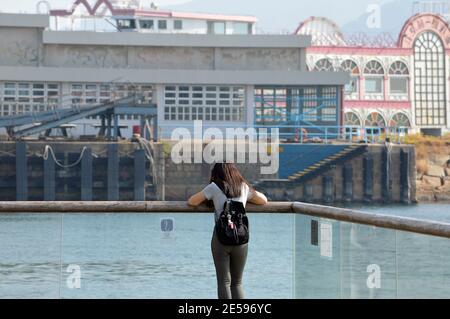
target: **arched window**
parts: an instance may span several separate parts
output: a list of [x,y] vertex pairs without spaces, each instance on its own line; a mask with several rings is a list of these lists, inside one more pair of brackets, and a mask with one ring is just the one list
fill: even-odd
[[408,68],[405,63],[400,61],[395,61],[390,67],[389,71],[389,75],[409,75],[409,71]]
[[446,125],[446,94],[445,55],[444,47],[442,41],[436,33],[429,31],[420,34],[414,42],[414,84],[416,124],[420,126],[427,125]]
[[358,136],[360,136],[359,132],[362,125],[361,121],[357,114],[353,112],[346,112],[344,118],[345,127],[346,139],[353,140],[354,138],[358,139]]
[[341,67],[344,72],[350,72],[352,76],[353,75],[358,75],[360,74],[360,70],[356,63],[352,60],[344,60],[346,61],[342,62]]
[[353,112],[346,112],[345,115],[345,125],[350,126],[361,126],[361,121],[359,117]]
[[408,93],[408,85],[409,71],[407,66],[404,62],[396,61],[390,66],[389,73],[389,85],[391,94],[399,94],[404,95]]
[[399,112],[399,113],[394,114],[389,122],[389,127],[403,128],[407,128],[411,127],[411,124],[409,119],[407,115],[403,113]]
[[386,122],[384,118],[380,113],[376,112],[373,112],[369,114],[366,119],[365,124],[366,127],[376,127],[385,128],[386,126]]
[[324,58],[317,61],[315,65],[314,71],[334,71],[333,65],[329,59]]
[[364,70],[364,74],[369,74],[384,75],[384,70],[382,66],[378,61],[372,60],[367,63],[365,68]]
[[380,62],[373,60],[367,63],[364,70],[365,78],[365,93],[370,95],[374,94],[379,95],[383,94],[384,90],[384,76],[385,72]]
[[342,71],[347,72],[349,72],[351,76],[351,81],[345,87],[345,94],[350,95],[358,92],[359,88],[359,80],[360,70],[358,66],[354,61],[350,60],[346,60],[342,62],[341,67]]

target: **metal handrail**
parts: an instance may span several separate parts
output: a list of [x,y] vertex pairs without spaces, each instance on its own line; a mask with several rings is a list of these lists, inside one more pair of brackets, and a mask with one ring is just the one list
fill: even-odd
[[[421,234],[439,237],[450,238],[450,224],[444,222],[423,220],[404,217],[383,215],[347,209],[296,202],[272,202],[267,205],[259,206],[248,204],[246,208],[248,212],[255,213],[298,214],[344,222],[353,223]],[[186,202],[174,201],[112,201],[96,202],[76,201],[68,202],[56,201],[52,202],[12,201],[6,202],[4,201],[0,203],[0,213],[123,213],[127,212],[142,213],[207,213],[212,212],[212,208],[203,205],[196,207],[189,206]]]

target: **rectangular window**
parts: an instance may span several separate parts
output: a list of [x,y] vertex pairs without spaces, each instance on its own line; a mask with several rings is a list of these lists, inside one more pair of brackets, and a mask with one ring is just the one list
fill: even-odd
[[225,108],[225,119],[226,121],[230,121],[231,119],[230,115],[231,111],[230,108]]
[[[181,85],[179,86],[171,86],[165,88],[164,101],[165,106],[173,105],[182,106],[184,114],[183,119],[188,120],[227,121],[235,120],[240,112],[240,109],[244,107],[244,87],[234,87],[224,86],[220,87],[214,86],[193,86]],[[172,120],[172,116],[168,115],[164,117]],[[233,112],[231,108],[233,106],[237,109]],[[213,107],[218,105],[223,106],[222,108]],[[181,108],[177,110],[181,113]],[[177,115],[176,119],[181,118]]]
[[165,107],[164,110],[164,119],[166,120],[170,120],[170,109],[169,107]]
[[239,115],[238,117],[239,112],[238,108],[232,108],[232,121],[239,121]]
[[345,93],[348,94],[353,94],[358,92],[358,78],[352,77],[349,83],[345,85]]
[[216,34],[225,34],[226,32],[226,26],[224,22],[214,22],[213,27],[213,33]]
[[366,77],[365,84],[365,92],[368,94],[379,94],[383,93],[383,78],[379,77]]
[[166,30],[167,28],[167,20],[158,20],[158,29],[161,30]]
[[336,108],[323,108],[322,111],[322,121],[327,122],[332,122],[336,121]]
[[204,108],[202,107],[198,107],[197,110],[198,110],[197,113],[198,120],[204,120]]
[[217,119],[217,108],[213,107],[212,109],[211,107],[211,121],[216,121]]
[[408,82],[407,78],[403,78],[391,77],[390,80],[390,93],[395,94],[407,94],[408,92]]
[[141,30],[142,29],[153,30],[154,28],[154,21],[152,20],[140,20],[139,22]]
[[182,20],[175,20],[174,23],[174,30],[182,30],[183,28],[183,24]]
[[136,29],[136,23],[135,19],[117,19],[117,25],[118,29]]
[[249,29],[250,31],[249,25],[248,23],[236,22],[233,25],[233,34],[239,34],[243,35],[245,34],[249,34]]
[[315,108],[304,108],[303,111],[303,120],[306,121],[313,122],[317,121],[317,109]]

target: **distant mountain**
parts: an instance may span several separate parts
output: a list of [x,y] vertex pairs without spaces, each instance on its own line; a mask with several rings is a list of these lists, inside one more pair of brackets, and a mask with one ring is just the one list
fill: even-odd
[[293,32],[300,22],[311,16],[325,16],[335,21],[338,25],[342,25],[352,23],[356,17],[362,17],[365,13],[368,5],[372,3],[386,3],[392,0],[305,0],[279,0],[275,1],[261,0],[194,0],[184,4],[172,6],[163,6],[166,8],[183,11],[205,12],[216,13],[248,15],[254,15],[259,19],[258,27],[267,32],[283,31],[288,32]]
[[[395,0],[381,6],[381,24],[379,29],[371,29],[367,27],[367,22],[368,14],[366,13],[361,14],[357,19],[342,26],[342,30],[345,32],[365,32],[369,33],[388,32],[395,36],[398,35],[405,22],[416,12],[413,9],[413,3],[418,1],[416,0]],[[438,2],[434,0],[421,0],[424,2]]]

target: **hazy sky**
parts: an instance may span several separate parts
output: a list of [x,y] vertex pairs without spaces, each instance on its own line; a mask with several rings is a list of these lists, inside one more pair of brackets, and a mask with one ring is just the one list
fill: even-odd
[[[34,13],[36,10],[36,5],[41,0],[0,0],[0,11],[5,12],[23,12]],[[50,4],[52,9],[67,8],[71,6],[76,0],[47,0]],[[167,5],[171,5],[189,2],[191,0],[159,0],[154,2],[161,6]],[[95,0],[89,0],[89,3],[95,3]],[[151,0],[145,2],[151,3]]]

